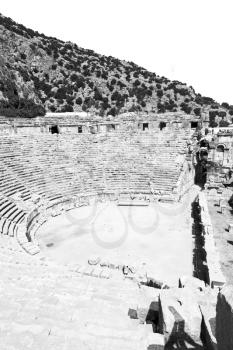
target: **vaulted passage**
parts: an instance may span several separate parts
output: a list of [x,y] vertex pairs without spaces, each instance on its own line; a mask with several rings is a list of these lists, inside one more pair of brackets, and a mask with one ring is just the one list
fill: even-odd
[[49,130],[51,134],[59,134],[59,129],[57,125],[54,125],[50,127]]

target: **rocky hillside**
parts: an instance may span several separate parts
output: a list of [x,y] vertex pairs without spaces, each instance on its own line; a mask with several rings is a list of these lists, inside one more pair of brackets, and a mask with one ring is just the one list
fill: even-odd
[[219,123],[225,125],[230,122],[233,114],[233,107],[224,102],[221,106],[211,98],[202,96],[196,93],[192,87],[178,81],[171,81],[164,77],[159,76],[131,62],[122,61],[110,56],[100,55],[91,50],[82,49],[72,42],[64,42],[55,38],[49,37],[27,28],[0,14],[0,115],[32,117],[38,115],[42,115],[47,111],[88,111],[102,115],[110,114],[114,115],[128,111],[136,111],[162,113],[168,111],[181,111],[199,116],[203,114],[210,116],[210,121],[213,125]]

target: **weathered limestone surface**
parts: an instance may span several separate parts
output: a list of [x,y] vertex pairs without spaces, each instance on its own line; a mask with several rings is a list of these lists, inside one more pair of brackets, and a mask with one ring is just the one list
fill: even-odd
[[182,288],[186,287],[194,290],[196,289],[200,290],[204,290],[205,289],[205,285],[204,281],[201,280],[197,278],[190,276],[181,276],[179,280],[179,286]]
[[164,335],[157,333],[153,333],[149,335],[148,336],[145,340],[145,348],[143,349],[152,350],[164,350],[165,342]]
[[197,296],[188,288],[173,288],[169,290],[163,290],[160,294],[160,317],[162,321],[161,325],[165,336],[166,342],[169,346],[180,344],[189,348],[197,346],[200,348],[202,343],[200,338],[201,334],[201,327],[202,317],[197,301]]
[[218,294],[217,290],[206,288],[204,292],[204,296],[199,300],[199,305],[201,313],[203,318],[202,329],[202,335],[205,340],[205,346],[206,346],[208,350],[217,350],[216,329],[216,307]]
[[206,197],[203,192],[200,192],[199,197],[199,205],[201,209],[201,219],[203,227],[203,231],[205,240],[205,248],[207,259],[207,264],[209,272],[209,282],[212,288],[217,287],[217,288],[221,287],[225,284],[226,280],[221,270],[219,259],[219,255],[216,249],[213,234],[213,228],[210,217]]
[[[0,240],[0,271],[1,275],[0,284],[0,350],[40,350],[44,349],[59,350],[63,349],[72,350],[117,350],[121,349],[128,350],[145,350],[145,340],[153,334],[152,325],[140,324],[139,320],[129,317],[129,309],[136,309],[137,304],[150,305],[154,299],[153,288],[139,289],[137,285],[131,281],[99,278],[84,275],[76,271],[75,267],[62,266],[51,261],[27,254],[20,247],[14,237],[2,236]],[[147,345],[154,344],[149,338]]]
[[218,296],[217,306],[216,327],[216,336],[218,344],[218,350],[229,350],[233,349],[233,285],[225,285],[221,291]]

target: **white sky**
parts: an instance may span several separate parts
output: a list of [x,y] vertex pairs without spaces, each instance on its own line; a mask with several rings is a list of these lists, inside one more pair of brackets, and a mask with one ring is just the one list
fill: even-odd
[[181,81],[193,86],[196,91],[213,98],[220,102],[227,102],[233,105],[233,47],[232,43],[233,27],[233,0],[227,0],[76,0],[0,0],[0,11],[3,15],[11,17],[15,21],[49,36],[53,36],[66,41],[71,41],[82,47],[94,50],[98,53],[132,61],[161,76]]

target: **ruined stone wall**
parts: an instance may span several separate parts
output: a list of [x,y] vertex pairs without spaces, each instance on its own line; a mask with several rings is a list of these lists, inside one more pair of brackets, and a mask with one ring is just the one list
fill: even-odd
[[183,170],[182,168],[181,173],[177,182],[177,186],[175,190],[172,192],[177,193],[177,199],[180,199],[191,187],[194,183],[194,169],[191,163],[186,161],[185,161],[183,165]]
[[201,221],[203,228],[203,232],[205,243],[204,245],[206,253],[206,258],[209,274],[209,282],[212,287],[222,287],[225,282],[225,278],[221,270],[219,259],[219,254],[216,249],[213,233],[213,228],[210,217],[207,202],[206,197],[204,192],[200,192],[199,197],[199,204],[201,211]]

